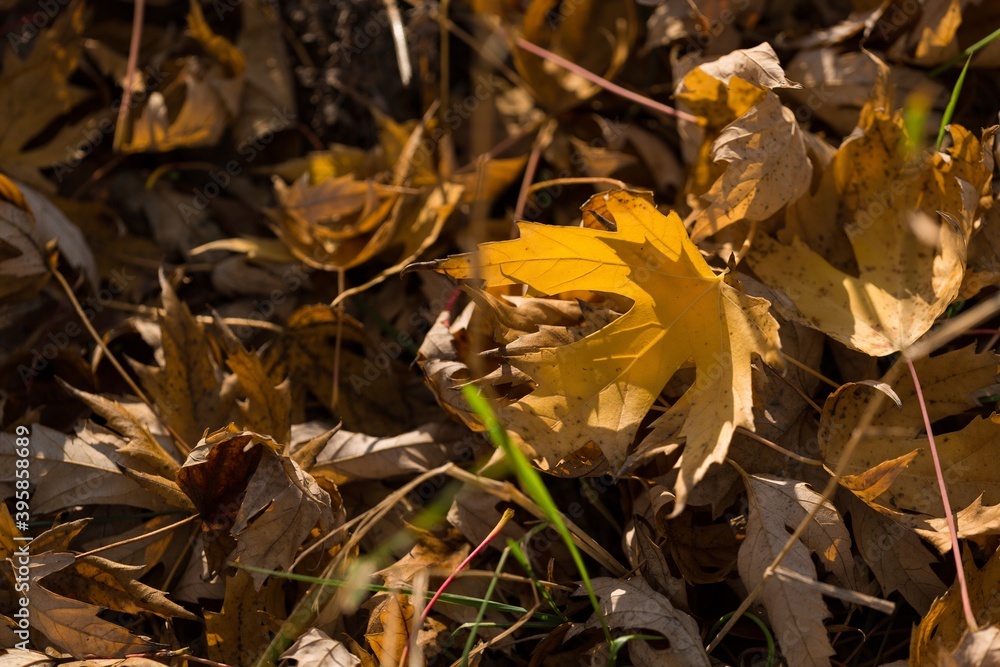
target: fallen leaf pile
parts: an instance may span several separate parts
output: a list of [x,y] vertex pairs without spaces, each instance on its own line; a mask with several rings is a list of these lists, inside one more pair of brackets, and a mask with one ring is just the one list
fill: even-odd
[[951,0],[633,0],[277,3],[186,0],[108,4],[5,2],[0,91],[0,645],[0,665],[558,665],[1000,665],[1000,485],[993,465],[999,455],[1000,221],[997,132],[1000,11],[992,3]]

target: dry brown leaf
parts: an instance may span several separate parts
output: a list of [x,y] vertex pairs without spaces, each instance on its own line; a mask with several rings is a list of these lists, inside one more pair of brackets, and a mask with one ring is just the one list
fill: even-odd
[[132,634],[125,628],[99,618],[100,607],[54,593],[47,588],[44,581],[46,577],[74,564],[76,559],[69,553],[48,552],[31,555],[29,567],[30,575],[30,592],[28,608],[30,614],[32,630],[42,634],[51,645],[78,658],[93,654],[111,657],[123,657],[131,653],[143,653],[159,649],[162,645]]
[[[318,524],[324,535],[343,521],[343,507],[332,508],[331,496],[292,460],[281,454],[282,448],[269,438],[247,431],[241,431],[231,425],[209,435],[191,453],[177,476],[177,482],[199,510],[203,521],[203,531],[214,536],[214,544],[205,545],[211,563],[217,567],[222,563],[212,560],[213,554],[221,560],[228,552],[226,541],[235,540],[232,559],[242,564],[269,570],[289,568],[302,544]],[[269,575],[255,572],[250,575],[258,589]],[[209,549],[216,545],[220,548],[209,553]]]
[[[139,418],[120,403],[102,396],[79,390],[60,380],[59,385],[71,395],[77,398],[105,420],[107,427],[117,432],[123,440],[117,447],[117,451],[128,456],[145,465],[148,472],[155,473],[167,480],[173,481],[180,466],[176,458],[178,454],[172,445],[165,445],[159,441]],[[170,453],[166,450],[165,446],[170,446]]]
[[467,429],[452,422],[432,422],[397,436],[379,437],[340,429],[329,438],[307,468],[312,475],[325,477],[339,485],[362,480],[387,480],[401,476],[418,474],[452,461],[462,463],[477,460],[490,448],[485,439],[470,435]]
[[693,167],[688,178],[687,191],[697,195],[705,192],[721,173],[721,167],[714,167],[709,157],[711,147],[724,127],[744,114],[765,98],[769,89],[795,87],[799,85],[786,79],[775,52],[769,44],[764,43],[750,49],[736,51],[710,62],[695,66],[694,62],[684,59],[675,64],[675,80],[679,81],[675,90],[678,108],[698,116],[702,120],[697,124],[687,121],[679,122],[684,161]]
[[242,424],[244,429],[269,435],[279,443],[287,446],[290,442],[291,432],[291,381],[286,378],[278,383],[272,381],[259,355],[248,351],[230,329],[216,317],[216,324],[226,348],[226,365],[240,383],[246,400],[237,401],[243,417]]
[[[31,478],[35,488],[31,501],[32,512],[43,514],[78,505],[95,505],[100,504],[132,506],[157,511],[166,510],[167,506],[161,498],[146,491],[139,485],[122,474],[118,466],[129,462],[118,451],[122,441],[118,436],[96,425],[81,428],[75,436],[69,436],[39,424],[30,426],[31,446],[28,459],[31,466]],[[15,436],[11,433],[0,433],[0,496],[5,498],[14,497],[15,467]]]
[[410,630],[413,624],[415,611],[407,596],[396,593],[378,593],[365,606],[371,608],[371,616],[365,636],[374,654],[381,665],[400,664],[403,650],[410,640]]
[[[599,577],[592,580],[593,589],[598,598],[604,619],[610,628],[623,630],[630,634],[660,634],[668,641],[669,649],[655,648],[644,639],[632,639],[628,644],[629,656],[634,664],[640,667],[651,667],[661,665],[667,667],[706,667],[711,664],[694,619],[686,613],[675,608],[665,596],[657,592],[642,578],[629,580],[606,577]],[[584,625],[575,627],[567,634],[567,640],[586,628],[597,628],[601,626],[599,619],[594,615]],[[582,585],[575,595],[584,595],[587,591]]]
[[[873,419],[871,431],[849,461],[845,472],[854,476],[918,449],[920,453],[905,470],[900,471],[881,499],[899,510],[915,511],[941,518],[943,510],[917,398],[910,374],[904,370],[893,388],[903,404],[901,408],[885,400]],[[987,418],[977,416],[961,430],[934,434],[952,505],[959,507],[970,505],[984,492],[983,501],[992,504],[1000,502],[1000,485],[993,472],[994,446],[1000,427],[1000,416],[994,414]],[[977,353],[968,347],[914,362],[932,423],[979,407],[974,394],[994,385],[998,369],[998,357],[992,352]],[[832,394],[824,406],[818,438],[823,459],[831,466],[835,465],[846,442],[873,395],[870,386],[848,383]]]
[[228,421],[234,405],[233,386],[231,382],[226,386],[210,346],[209,339],[201,324],[194,319],[186,305],[178,297],[162,271],[160,279],[164,312],[158,317],[161,333],[162,350],[159,355],[157,366],[150,366],[132,361],[132,365],[152,401],[161,410],[161,415],[189,447],[198,442],[206,431],[220,428]]
[[[956,512],[954,517],[958,539],[975,539],[1000,534],[1000,504],[992,505],[983,505],[982,496],[979,496],[967,507]],[[950,536],[950,531],[947,520],[943,518],[928,519],[927,524],[934,532],[927,530],[917,529],[917,533],[925,539],[931,542],[943,553],[947,553],[952,547]]]
[[820,231],[817,237],[829,244],[846,234],[853,254],[854,266],[837,266],[824,259],[827,247],[809,247],[790,230],[790,244],[779,243],[764,235],[756,240],[748,259],[761,279],[788,297],[777,304],[789,318],[818,329],[846,345],[876,357],[905,349],[923,335],[956,297],[964,275],[968,243],[972,229],[981,216],[979,197],[989,188],[990,172],[984,165],[981,143],[960,125],[950,125],[953,147],[907,161],[904,146],[906,138],[902,111],[893,112],[885,65],[881,65],[875,91],[862,112],[858,132],[845,139],[823,177],[819,191],[802,199],[802,206],[810,209],[809,226]]
[[[823,499],[804,483],[770,476],[744,474],[749,502],[749,512],[745,538],[740,547],[738,565],[740,576],[747,588],[752,590],[762,581],[765,571],[785,545],[794,530],[814,505]],[[771,576],[764,585],[761,599],[767,611],[783,654],[791,665],[830,665],[829,656],[835,654],[822,621],[830,615],[819,590],[793,580]],[[817,574],[809,553],[816,554],[822,564],[844,584],[852,583],[854,576],[854,565],[850,550],[851,544],[850,534],[837,511],[830,502],[825,502],[782,561],[782,567],[816,581]]]

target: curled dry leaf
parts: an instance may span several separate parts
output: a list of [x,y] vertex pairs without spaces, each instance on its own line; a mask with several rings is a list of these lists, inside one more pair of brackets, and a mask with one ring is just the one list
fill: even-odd
[[[911,635],[910,654],[910,664],[916,667],[935,667],[949,663],[940,661],[940,655],[973,649],[962,645],[968,631],[957,581],[946,593],[937,599]],[[995,551],[982,569],[978,569],[968,558],[965,564],[967,586],[972,611],[981,627],[985,628],[1000,624],[1000,610],[996,604],[996,596],[1000,586],[1000,551]]]
[[712,464],[722,461],[736,425],[753,430],[750,363],[754,354],[778,364],[777,324],[768,313],[766,300],[746,296],[713,273],[687,235],[677,215],[663,216],[650,202],[629,192],[617,190],[593,197],[583,208],[585,220],[599,205],[607,214],[597,218],[614,230],[560,228],[522,221],[519,240],[483,244],[477,254],[456,256],[423,266],[458,279],[482,278],[487,288],[520,283],[543,295],[582,289],[609,292],[634,301],[628,312],[594,333],[562,347],[543,347],[509,358],[510,364],[531,378],[536,388],[526,396],[500,408],[501,421],[539,456],[558,462],[589,444],[599,447],[614,471],[621,469],[644,416],[668,380],[693,357],[698,375],[686,395],[692,406],[682,429],[686,444],[677,485],[677,512],[684,505],[686,494]]
[[793,112],[782,105],[772,88],[798,88],[797,84],[786,79],[772,47],[765,43],[751,49],[735,51],[714,61],[700,65],[685,75],[677,87],[676,97],[683,106],[706,120],[704,125],[682,124],[686,160],[693,163],[686,188],[688,203],[695,209],[685,222],[691,231],[692,240],[696,243],[741,220],[762,221],[805,193],[810,182],[812,168],[804,139]]
[[[961,126],[950,125],[952,148],[908,159],[905,148],[907,137],[902,111],[893,112],[886,68],[882,64],[873,94],[862,112],[858,132],[847,138],[836,153],[815,195],[807,195],[799,203],[809,210],[810,245],[803,240],[794,226],[787,231],[787,243],[763,236],[756,240],[748,260],[761,279],[788,297],[777,304],[792,319],[818,329],[850,347],[873,356],[883,356],[907,348],[923,335],[959,293],[965,270],[968,242],[975,224],[981,218],[980,197],[989,191],[990,176],[980,142]],[[830,248],[843,247],[845,235],[853,256]]]
[[213,33],[206,21],[200,5],[193,3],[188,16],[188,33],[210,57],[205,60],[192,55],[182,59],[180,68],[172,78],[161,85],[163,89],[151,92],[142,110],[131,115],[134,119],[121,144],[122,151],[130,153],[147,152],[163,152],[184,148],[216,145],[238,111],[245,81],[246,59],[242,52],[226,39]]

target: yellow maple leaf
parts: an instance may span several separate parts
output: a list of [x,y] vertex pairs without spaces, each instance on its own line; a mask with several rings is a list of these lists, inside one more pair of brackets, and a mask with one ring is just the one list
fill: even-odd
[[801,222],[791,215],[784,235],[791,243],[780,243],[766,236],[756,240],[748,261],[763,281],[787,295],[788,316],[871,356],[883,356],[906,348],[923,335],[957,296],[964,276],[970,235],[982,213],[979,199],[989,189],[990,171],[984,164],[982,145],[971,133],[958,125],[951,125],[952,148],[906,160],[906,135],[902,111],[892,112],[887,68],[882,63],[874,93],[862,111],[858,131],[846,139],[833,158],[816,193],[802,198],[797,208],[808,213]]
[[634,301],[626,313],[603,328],[569,345],[537,349],[510,357],[510,363],[532,378],[536,386],[531,393],[499,410],[505,426],[543,457],[555,462],[590,444],[598,445],[614,470],[620,470],[642,421],[668,380],[692,359],[696,368],[696,379],[683,398],[691,407],[680,433],[687,440],[676,490],[678,511],[683,505],[688,489],[700,479],[711,464],[723,460],[736,425],[752,429],[751,358],[755,353],[769,362],[778,360],[778,325],[768,312],[768,301],[745,295],[714,274],[686,233],[677,214],[662,215],[649,201],[631,192],[616,190],[593,197],[583,206],[584,216],[598,219],[605,229],[555,227],[531,222],[519,222],[520,239],[482,244],[478,253],[458,255],[423,266],[458,279],[483,278],[487,287],[522,284],[543,295],[583,289],[614,293]]

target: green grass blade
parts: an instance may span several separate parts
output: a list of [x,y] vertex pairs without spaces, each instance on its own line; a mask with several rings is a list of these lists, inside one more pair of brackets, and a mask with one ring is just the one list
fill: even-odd
[[541,477],[521,450],[512,443],[497,419],[490,405],[476,387],[467,384],[463,389],[463,394],[470,406],[483,422],[494,444],[504,451],[524,491],[543,511],[566,545],[579,572],[590,601],[600,622],[608,643],[612,641],[611,633],[603,614],[583,559],[559,510]]

